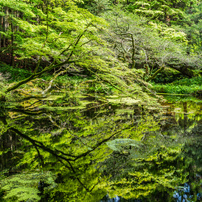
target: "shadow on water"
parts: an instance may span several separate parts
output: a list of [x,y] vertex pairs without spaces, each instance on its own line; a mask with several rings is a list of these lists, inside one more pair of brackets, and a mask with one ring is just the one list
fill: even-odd
[[[74,103],[74,107],[66,107],[64,102],[67,98],[47,100],[49,108],[44,105],[36,107],[44,110],[43,113],[21,114],[19,110],[4,112],[10,115],[7,125],[1,125],[1,143],[0,147],[3,152],[0,161],[0,181],[3,191],[0,190],[0,200],[4,193],[9,193],[4,197],[2,197],[2,201],[24,201],[77,201],[92,202],[131,201],[135,202],[150,201],[181,201],[185,202],[192,201],[200,201],[202,177],[202,142],[201,133],[202,129],[201,110],[202,106],[200,100],[170,98],[158,108],[146,108],[130,99],[130,105],[113,103],[105,103],[86,100],[86,105],[77,108],[76,99],[72,99],[70,103]],[[21,173],[21,169],[27,170]],[[17,197],[13,193],[19,193]]]

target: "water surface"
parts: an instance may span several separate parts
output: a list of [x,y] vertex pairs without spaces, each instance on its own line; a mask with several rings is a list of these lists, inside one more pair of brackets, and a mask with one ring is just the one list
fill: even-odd
[[[35,189],[37,195],[42,197],[41,201],[82,201],[87,202],[100,201],[104,202],[109,201],[183,201],[183,196],[188,201],[200,201],[202,170],[202,164],[201,160],[202,146],[201,130],[202,126],[201,119],[201,101],[189,98],[183,99],[177,97],[167,98],[167,102],[156,108],[142,105],[130,100],[130,104],[114,102],[105,103],[84,99],[85,105],[76,107],[77,99],[72,99],[72,106],[65,106],[65,99],[70,103],[68,95],[62,100],[56,98],[45,100],[37,109],[43,109],[43,113],[21,114],[19,109],[14,111],[7,105],[9,117],[8,121],[9,129],[2,125],[1,130],[3,143],[0,149],[11,148],[1,157],[1,170],[10,169],[4,185],[9,184],[12,176],[25,178],[33,183],[16,181],[18,188],[28,186]],[[27,168],[26,172],[20,173],[19,168]],[[191,191],[186,192],[187,188]]]

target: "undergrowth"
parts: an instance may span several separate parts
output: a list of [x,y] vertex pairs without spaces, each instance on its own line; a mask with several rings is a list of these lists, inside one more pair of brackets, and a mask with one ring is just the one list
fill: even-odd
[[[153,82],[157,84],[157,83],[160,84],[171,83],[177,80],[175,79],[177,78],[179,80],[183,79],[183,75],[176,70],[169,68],[165,68],[165,70],[159,73],[158,74],[153,80]],[[153,72],[154,73],[156,70]]]
[[4,75],[8,78],[7,81],[7,82],[12,83],[12,82],[22,80],[26,78],[31,75],[31,72],[30,71],[19,68],[15,68],[8,65],[4,63],[0,63],[0,73]]
[[[84,78],[81,76],[69,76],[68,74],[64,74],[64,75],[59,76],[54,80],[54,84],[52,87],[56,89],[61,89],[68,88],[72,90],[78,88],[79,85],[82,85],[86,83],[86,82],[90,84],[89,85],[87,92],[90,93],[94,92],[101,93],[111,94],[112,92],[113,87],[109,84],[105,84],[97,83],[95,78],[92,77]],[[26,78],[32,74],[30,71],[19,68],[11,67],[11,66],[4,63],[0,63],[0,82],[1,81],[1,79],[4,79],[4,83],[5,86],[5,82],[10,83],[22,80]],[[50,74],[46,73],[41,78],[43,82],[37,82],[36,85],[43,88],[46,84],[52,80],[52,76]],[[92,81],[92,84],[88,81]],[[0,88],[1,86],[1,82],[0,83]]]
[[202,77],[197,77],[189,79],[187,78],[175,81],[173,83],[165,84],[153,84],[153,90],[157,91],[159,93],[179,94],[188,94],[197,95],[201,96],[202,90]]

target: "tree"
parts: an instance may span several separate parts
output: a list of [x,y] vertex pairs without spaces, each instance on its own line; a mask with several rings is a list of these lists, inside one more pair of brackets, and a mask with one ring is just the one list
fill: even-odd
[[182,21],[185,16],[185,15],[184,11],[190,6],[191,2],[192,1],[184,1],[186,0],[180,1],[154,1],[145,0],[143,1],[128,2],[126,6],[125,6],[127,10],[137,13],[139,15],[147,17],[151,20],[159,20],[167,24],[168,25],[179,23]]
[[[15,56],[19,59],[36,61],[36,66],[31,75],[22,80],[8,84],[5,77],[1,75],[0,110],[1,129],[0,137],[6,145],[1,144],[1,170],[9,169],[9,177],[0,182],[5,200],[26,200],[31,195],[33,200],[40,200],[37,184],[38,180],[41,186],[46,184],[48,194],[50,198],[50,189],[55,197],[60,193],[64,194],[64,198],[70,194],[65,192],[64,187],[70,184],[70,191],[81,190],[81,195],[92,191],[99,181],[99,174],[96,170],[98,165],[93,158],[106,159],[108,154],[103,152],[106,147],[104,143],[129,127],[130,123],[115,125],[120,118],[113,115],[108,119],[97,124],[91,124],[90,120],[85,120],[82,113],[87,111],[86,106],[91,104],[91,109],[105,109],[109,102],[105,96],[110,93],[104,90],[109,88],[113,89],[112,95],[119,96],[124,96],[127,103],[129,97],[135,103],[140,96],[145,102],[156,103],[155,97],[148,100],[148,96],[138,84],[142,80],[135,77],[136,73],[128,70],[126,66],[113,57],[113,52],[107,47],[108,43],[99,36],[105,28],[105,21],[92,15],[86,10],[77,8],[73,3],[63,8],[59,6],[52,8],[43,3],[18,1],[14,2],[0,1],[1,8],[7,7],[14,12],[19,11],[21,16],[10,16],[14,25],[19,27],[19,31],[13,32],[6,30],[2,32],[9,40],[12,34],[15,39]],[[73,70],[88,78],[75,84],[64,75]],[[90,94],[92,102],[83,100],[89,98],[89,87],[98,85],[103,91],[98,93],[94,88],[94,94]],[[71,178],[73,183],[61,182],[60,177],[61,173]],[[82,178],[88,178],[87,173],[91,173],[96,177],[91,181],[86,181]],[[44,80],[40,78],[43,74],[50,72],[50,80]],[[11,172],[17,172],[23,170],[19,175],[13,176]],[[42,174],[36,170],[52,170]],[[57,189],[53,189],[56,181],[60,182]],[[19,182],[20,177],[28,178]],[[30,169],[35,172],[25,172]],[[95,138],[99,133],[99,139]],[[106,191],[100,191],[104,195]],[[96,189],[95,194],[100,192]],[[44,186],[41,190],[45,192]],[[16,190],[16,183],[19,187]],[[39,176],[34,179],[35,175]],[[83,112],[79,112],[82,108]]]
[[194,2],[196,3],[191,4],[189,8],[186,11],[186,24],[185,29],[184,29],[187,34],[188,42],[189,40],[188,53],[191,54],[196,54],[200,55],[201,54],[202,40],[202,32],[201,27],[202,27],[201,23],[202,3],[198,1]]
[[124,62],[129,63],[129,67],[136,68],[144,68],[147,74],[148,73],[148,69],[152,70],[158,68],[162,70],[164,67],[168,67],[173,68],[177,70],[188,77],[192,77],[194,74],[193,70],[201,68],[201,62],[197,56],[188,56],[186,52],[186,34],[182,32],[178,32],[174,29],[169,28],[161,24],[154,23],[150,22],[147,26],[147,19],[138,16],[133,14],[127,14],[118,10],[114,10],[116,11],[111,11],[104,15],[107,21],[111,20],[111,31],[107,38],[112,44],[113,42],[113,47],[116,52],[118,58]]

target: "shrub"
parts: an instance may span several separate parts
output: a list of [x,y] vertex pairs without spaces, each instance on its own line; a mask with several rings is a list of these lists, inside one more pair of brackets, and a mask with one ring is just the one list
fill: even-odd
[[31,72],[27,71],[29,70],[25,70],[20,68],[15,68],[3,63],[0,63],[0,71],[3,75],[7,75],[8,79],[8,82],[10,82],[22,80],[26,78],[31,75]]

